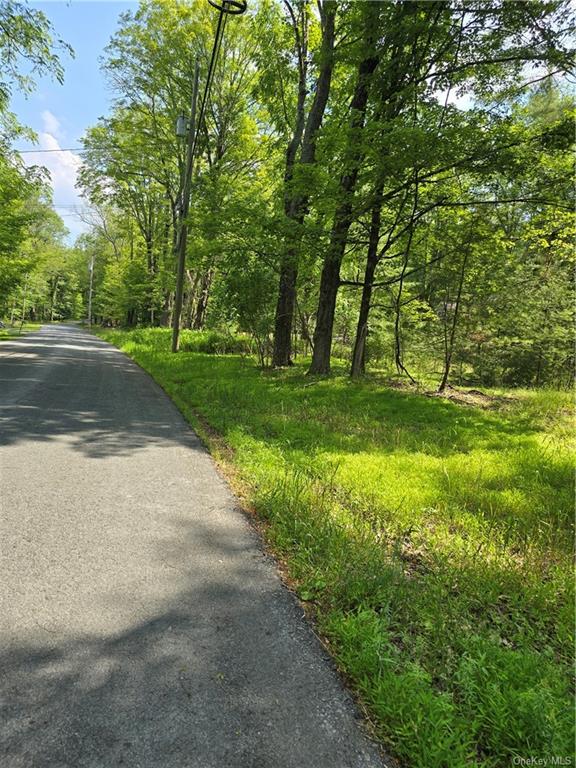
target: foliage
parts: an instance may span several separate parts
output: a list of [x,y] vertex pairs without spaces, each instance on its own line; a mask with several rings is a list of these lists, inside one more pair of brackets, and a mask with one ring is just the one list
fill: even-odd
[[[36,167],[26,168],[17,153],[11,150],[11,142],[22,136],[33,137],[33,133],[20,125],[14,115],[8,111],[9,98],[13,89],[29,92],[33,89],[35,76],[50,74],[62,83],[63,66],[59,57],[64,53],[73,53],[69,46],[54,36],[54,31],[45,13],[13,0],[4,0],[0,5],[0,316],[5,316],[9,312],[12,319],[26,312],[26,301],[30,312],[30,290],[33,284],[39,285],[37,271],[48,257],[48,251],[59,243],[64,233],[63,223],[51,208],[44,170]],[[65,278],[74,281],[74,275]]]
[[[34,320],[34,306],[37,301],[50,302],[46,295],[55,288],[54,282],[75,284],[75,271],[65,259],[62,239],[66,230],[61,220],[50,207],[47,194],[39,178],[27,172],[10,157],[4,164],[0,155],[0,316],[6,316],[9,310],[14,317],[14,308],[18,304],[18,312],[27,310],[30,317]],[[45,319],[52,319],[45,311],[42,315]],[[52,305],[58,297],[52,296]]]
[[[444,388],[451,381],[481,385],[566,386],[572,371],[571,205],[572,131],[573,98],[563,90],[562,76],[571,61],[570,33],[575,21],[565,2],[534,5],[492,2],[466,9],[458,3],[343,4],[336,9],[334,41],[330,37],[330,2],[317,17],[307,2],[280,5],[263,1],[246,15],[228,24],[205,122],[200,127],[191,209],[183,319],[184,328],[222,330],[232,325],[251,334],[259,347],[261,364],[267,365],[274,335],[274,362],[290,363],[290,354],[315,347],[315,372],[327,373],[331,356],[354,359],[352,375],[360,375],[370,365],[393,367],[404,376],[416,365]],[[112,111],[87,132],[81,182],[85,195],[101,213],[92,233],[100,265],[94,274],[97,315],[109,323],[165,325],[171,324],[183,147],[173,134],[176,116],[188,113],[194,57],[205,72],[216,17],[204,3],[183,5],[173,0],[147,1],[125,15],[107,49],[103,67],[115,95]],[[530,66],[548,67],[532,85]]]
[[[16,0],[3,0],[0,7],[0,112],[5,111],[12,87],[26,92],[32,90],[34,75],[51,74],[59,81],[63,81],[64,70],[58,54],[65,52],[72,55],[72,49],[62,40],[54,37],[54,30],[44,11],[30,7]],[[22,72],[22,63],[27,63],[29,71],[28,75]]]
[[[248,339],[243,335],[211,331],[197,331],[183,330],[181,340],[181,351],[186,352],[195,352],[211,355],[234,354],[250,354],[252,350]],[[147,328],[134,331],[132,337],[135,342],[145,345],[154,343],[158,336],[159,330]]]

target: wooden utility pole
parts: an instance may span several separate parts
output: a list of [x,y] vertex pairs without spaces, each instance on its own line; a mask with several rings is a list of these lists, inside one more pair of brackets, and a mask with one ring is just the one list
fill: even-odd
[[182,186],[183,190],[180,208],[179,227],[176,248],[178,259],[176,288],[173,317],[172,352],[177,352],[179,348],[180,321],[182,308],[188,226],[188,220],[191,186],[194,162],[194,148],[196,128],[196,110],[199,76],[199,64],[198,59],[195,64],[194,79],[192,95],[190,123],[188,131],[184,179]]
[[25,279],[23,294],[22,303],[22,308],[21,321],[20,325],[19,334],[21,334],[25,319],[27,299],[28,290],[29,276],[30,275],[26,274]]
[[92,310],[93,288],[94,257],[94,254],[92,254],[90,259],[89,268],[89,283],[88,306],[88,328],[91,328],[92,322]]

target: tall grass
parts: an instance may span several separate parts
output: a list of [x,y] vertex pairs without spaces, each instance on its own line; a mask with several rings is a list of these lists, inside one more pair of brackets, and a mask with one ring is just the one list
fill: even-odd
[[270,543],[288,564],[290,576],[302,600],[308,603],[344,672],[369,709],[378,735],[390,753],[414,768],[510,767],[514,758],[573,758],[572,673],[573,649],[573,501],[570,398],[566,393],[514,391],[487,410],[384,387],[376,381],[353,383],[344,376],[308,380],[301,365],[282,372],[258,370],[251,358],[190,353],[169,354],[169,332],[156,330],[103,333],[152,374],[195,425],[207,422],[232,450],[234,466],[248,488],[251,503],[266,522]]

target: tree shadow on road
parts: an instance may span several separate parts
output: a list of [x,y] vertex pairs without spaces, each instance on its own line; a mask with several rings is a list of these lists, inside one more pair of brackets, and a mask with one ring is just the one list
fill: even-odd
[[153,445],[164,447],[176,445],[199,446],[198,442],[182,417],[155,382],[133,362],[109,344],[72,328],[63,334],[61,326],[57,331],[48,327],[41,332],[2,346],[0,360],[0,446],[32,441],[66,440],[71,448],[80,451],[90,458],[102,459],[111,456],[128,455]]
[[110,768],[114,765],[147,768],[321,768],[325,766],[382,766],[375,749],[359,735],[354,707],[340,685],[331,664],[304,619],[298,603],[281,584],[274,567],[261,550],[257,535],[246,523],[241,512],[233,507],[212,517],[211,512],[191,518],[173,518],[166,521],[167,536],[158,537],[153,558],[138,581],[124,573],[111,577],[109,592],[62,607],[58,593],[48,596],[56,605],[43,612],[57,618],[49,624],[40,609],[12,626],[9,643],[0,654],[2,703],[0,718],[1,768]]

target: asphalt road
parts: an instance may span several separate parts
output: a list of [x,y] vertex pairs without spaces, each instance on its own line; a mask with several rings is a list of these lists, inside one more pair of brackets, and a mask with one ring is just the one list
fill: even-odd
[[385,765],[373,744],[363,735],[355,707],[291,594],[282,586],[275,567],[210,458],[172,403],[148,376],[116,349],[73,326],[47,326],[35,334],[0,345],[0,768],[289,768],[381,768]]

